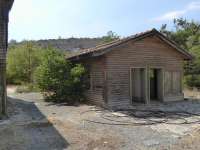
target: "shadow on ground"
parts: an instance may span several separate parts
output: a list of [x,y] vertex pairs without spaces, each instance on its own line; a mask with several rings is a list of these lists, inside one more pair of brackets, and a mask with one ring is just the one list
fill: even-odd
[[9,97],[8,100],[8,108],[9,118],[0,122],[0,149],[19,150],[55,150],[53,149],[60,150],[66,149],[70,145],[69,144],[66,140],[59,132],[47,119],[42,113],[36,106],[34,102],[28,102],[20,99],[16,99]]

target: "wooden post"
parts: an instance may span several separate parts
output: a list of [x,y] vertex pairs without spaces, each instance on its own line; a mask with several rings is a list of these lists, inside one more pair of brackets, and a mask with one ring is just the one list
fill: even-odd
[[6,83],[6,57],[8,41],[8,22],[9,18],[8,16],[14,0],[0,0],[0,116],[8,114],[7,113],[7,100]]

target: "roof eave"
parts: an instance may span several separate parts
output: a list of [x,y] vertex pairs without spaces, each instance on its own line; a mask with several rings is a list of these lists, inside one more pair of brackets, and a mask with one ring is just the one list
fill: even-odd
[[136,41],[152,35],[158,35],[158,37],[161,37],[159,38],[173,47],[184,56],[184,60],[190,60],[194,59],[194,56],[193,56],[187,51],[183,49],[174,42],[155,29],[153,29],[141,35],[137,35],[126,39],[121,41],[120,42],[113,45],[107,46],[109,47],[104,48],[91,52],[89,52],[81,54],[67,58],[67,59],[72,61],[74,60],[78,61],[80,59],[84,59],[90,57],[97,57],[103,55],[109,51],[113,49],[112,48],[116,47],[120,45],[128,42],[132,40]]
[[[98,51],[95,51],[87,53],[74,56],[66,58],[69,60],[76,60],[82,57],[88,58],[89,57],[95,57],[103,55],[109,51],[113,48],[120,45],[124,43],[126,43],[132,40],[136,41],[151,35],[153,35],[153,31],[152,33],[153,30],[150,31],[140,36],[128,39],[120,42],[114,45],[112,45],[109,47],[103,48]],[[90,53],[94,54],[91,56]]]

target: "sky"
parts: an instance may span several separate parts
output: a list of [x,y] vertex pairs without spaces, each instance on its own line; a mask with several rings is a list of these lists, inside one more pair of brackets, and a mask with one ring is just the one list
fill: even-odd
[[155,28],[160,29],[162,24],[169,24],[169,27],[173,27],[172,23],[174,18],[182,17],[191,20],[200,21],[200,0],[126,0],[15,0],[13,7],[10,13],[9,32],[9,40],[14,39],[18,41],[26,40],[55,39],[59,37],[65,38],[74,37],[99,37],[105,35],[110,29],[122,37],[129,36],[133,34]]

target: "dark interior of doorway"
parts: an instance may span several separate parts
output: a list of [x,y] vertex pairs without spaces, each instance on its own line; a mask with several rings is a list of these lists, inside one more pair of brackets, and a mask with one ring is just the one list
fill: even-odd
[[160,70],[156,69],[150,69],[150,100],[154,101],[158,101],[158,71]]

